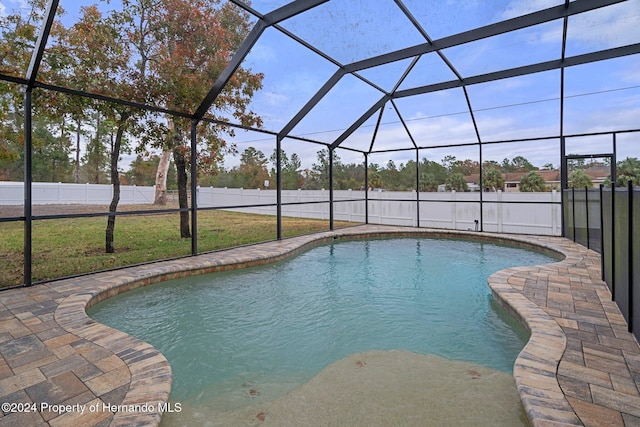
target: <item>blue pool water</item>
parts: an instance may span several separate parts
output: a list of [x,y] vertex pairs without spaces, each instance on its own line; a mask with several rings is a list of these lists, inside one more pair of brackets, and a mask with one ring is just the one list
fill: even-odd
[[[317,247],[286,261],[259,267],[180,279],[134,290],[102,302],[89,310],[89,315],[98,321],[131,334],[153,345],[167,357],[173,370],[172,400],[198,405],[217,396],[232,395],[240,388],[260,387],[284,393],[307,381],[328,365],[350,354],[372,350],[401,349],[475,363],[510,373],[514,360],[528,338],[526,330],[492,300],[486,277],[506,267],[554,262],[554,258],[535,252],[487,243],[419,238],[400,238],[360,241],[336,242]],[[227,403],[230,408],[243,405],[242,398],[236,403]]]

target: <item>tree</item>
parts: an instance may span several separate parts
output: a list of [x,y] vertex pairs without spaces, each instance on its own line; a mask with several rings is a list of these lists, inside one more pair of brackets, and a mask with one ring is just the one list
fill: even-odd
[[590,178],[585,174],[583,170],[578,169],[571,172],[569,176],[569,180],[568,187],[571,188],[576,188],[581,189],[588,188],[592,188],[593,184]]
[[480,162],[468,159],[466,159],[463,161],[457,160],[451,165],[452,171],[462,173],[465,177],[479,172],[479,163]]
[[334,168],[334,188],[342,190],[353,189],[363,188],[365,175],[364,170],[364,165],[361,163],[356,163],[344,164],[340,163],[337,168]]
[[[69,146],[59,139],[54,137],[47,131],[45,143],[34,148],[32,163],[33,180],[47,182],[70,182],[72,173],[72,165],[69,158]],[[44,132],[40,128],[39,132]]]
[[[122,25],[121,17],[116,13],[106,17],[94,6],[81,7],[81,17],[66,34],[63,40],[68,49],[67,56],[68,71],[64,76],[70,76],[82,90],[95,93],[106,93],[121,99],[128,99],[140,102],[144,102],[148,95],[145,90],[144,83],[138,70],[129,68],[131,52],[125,38],[126,32]],[[110,213],[116,213],[120,197],[120,175],[118,167],[121,151],[126,142],[125,135],[134,121],[145,114],[126,105],[104,102],[91,105],[97,113],[96,138],[100,142],[100,132],[103,125],[108,127],[108,134],[112,136],[110,140],[110,151],[109,174],[114,193],[109,208]],[[116,215],[109,215],[105,232],[105,252],[110,253],[115,252],[114,234]]]
[[420,176],[420,191],[431,192],[436,192],[438,189],[438,183],[434,175],[430,173],[423,172]]
[[526,175],[522,177],[519,184],[519,188],[521,192],[543,192],[547,191],[546,183],[545,182],[541,175],[540,175],[533,170]]
[[[293,190],[301,188],[303,180],[300,170],[301,166],[301,161],[296,153],[292,153],[290,160],[285,151],[281,149],[281,167],[282,189],[289,190]],[[277,149],[274,149],[269,161],[272,163],[271,174],[271,179],[275,185],[277,177]]]
[[[165,108],[176,111],[195,111],[207,94],[250,30],[248,14],[229,3],[220,4],[202,0],[158,0],[152,4],[149,0],[123,0],[123,5],[133,12],[128,22],[132,39],[146,49],[140,57],[148,59],[148,71],[163,95],[160,99]],[[228,115],[232,116],[243,125],[261,127],[262,121],[256,114],[247,109],[252,96],[262,85],[262,74],[239,67],[215,101],[208,113],[209,118],[221,120],[215,123],[202,123],[198,129],[197,159],[190,159],[190,139],[191,121],[180,117],[168,117],[165,129],[167,137],[154,144],[164,151],[172,153],[177,174],[180,214],[180,234],[182,238],[191,237],[189,221],[187,190],[188,179],[187,166],[194,161],[202,173],[212,173],[228,149],[224,134],[234,135],[233,129],[221,124]],[[141,16],[135,17],[135,6],[144,6],[146,26],[142,31],[138,25],[142,20]]]
[[379,172],[370,169],[368,175],[368,184],[369,188],[375,189],[379,189],[384,187],[383,181],[381,177]]
[[536,170],[536,167],[531,164],[527,159],[522,156],[517,156],[513,158],[512,163],[517,171],[521,172],[524,171],[531,171]]
[[[69,140],[61,136],[55,136],[52,132],[52,128],[47,118],[42,116],[32,122],[32,180],[43,182],[69,182],[72,174],[72,165],[69,157],[71,144]],[[23,180],[24,151],[21,146],[16,155],[0,160],[0,168],[5,173],[0,173],[0,179],[7,180]]]
[[399,172],[397,189],[405,191],[412,190],[416,190],[416,186],[417,166],[415,161],[409,160],[405,165],[400,164]]
[[468,186],[464,176],[460,172],[456,172],[449,175],[445,183],[445,187],[447,191],[452,191],[454,190],[460,192],[468,190]]
[[[328,150],[320,150],[316,152],[317,158],[317,163],[313,163],[309,176],[304,185],[305,189],[329,189],[329,159]],[[341,167],[341,161],[334,149],[333,154],[334,179],[335,181],[335,170]]]
[[[38,26],[42,19],[43,3],[36,0],[30,0],[26,2],[28,12],[24,15],[17,11],[3,10],[0,16],[0,74],[23,78],[29,64],[33,47],[36,43]],[[23,162],[24,158],[24,95],[23,86],[4,80],[0,80],[0,174],[4,179],[17,180],[24,180]],[[43,93],[38,91],[32,98],[34,109],[40,109],[39,114],[32,115],[33,127],[43,129],[39,125],[55,126],[47,108],[40,108],[44,100]],[[33,138],[34,149],[38,149],[38,138],[35,134]],[[57,20],[52,29],[53,34],[59,29]],[[43,161],[41,166],[45,166]]]
[[[616,182],[616,186],[627,186],[630,179],[633,186],[640,186],[640,161],[636,158],[627,158],[617,163],[616,167],[617,177]],[[610,186],[610,175],[605,182],[605,186],[606,185]]]
[[434,185],[427,183],[427,188],[431,188],[425,191],[437,191],[438,186],[445,183],[448,173],[446,168],[442,165],[436,162],[427,160],[426,158],[423,158],[420,163],[421,183],[421,187],[422,185],[423,177],[431,175],[434,181],[433,184]]
[[501,164],[494,160],[488,160],[483,162],[483,168],[494,168],[500,170],[501,170]]
[[252,147],[248,147],[241,155],[241,161],[238,172],[242,183],[242,188],[251,188],[256,189],[261,188],[265,188],[264,183],[270,177],[266,167],[267,159],[263,152]]
[[169,172],[169,168],[171,159],[171,152],[164,150],[156,163],[155,179],[154,182],[155,188],[154,205],[166,205],[167,180]]
[[[131,162],[129,169],[125,174],[129,184],[141,186],[154,186],[157,167],[160,157],[159,155],[155,154],[146,157],[140,154],[138,154],[133,162]],[[175,187],[176,183],[175,173],[170,172],[167,178],[167,188]]]
[[443,166],[450,172],[452,172],[456,161],[456,157],[452,155],[446,155],[441,161],[442,166]]
[[522,156],[515,156],[511,161],[507,158],[503,159],[501,167],[503,172],[507,173],[512,172],[527,172],[531,171],[536,170],[536,167],[531,164],[527,159]]
[[582,170],[586,168],[587,167],[585,158],[570,158],[568,159],[567,160],[567,166],[568,170],[572,170],[577,169]]
[[483,168],[483,184],[484,188],[490,191],[494,191],[503,190],[505,183],[504,179],[500,170],[493,167],[489,167],[487,168]]
[[97,110],[91,112],[90,117],[93,121],[91,127],[94,135],[88,135],[89,139],[85,148],[85,154],[81,157],[82,165],[78,173],[78,178],[82,177],[84,182],[100,184],[109,182],[110,178],[109,172],[113,139],[113,127],[111,123],[103,117],[101,111]]
[[282,171],[283,177],[283,189],[288,189],[293,190],[301,188],[303,181],[300,171],[301,169],[301,161],[299,157],[296,153],[292,153],[291,157],[288,161],[284,167]]

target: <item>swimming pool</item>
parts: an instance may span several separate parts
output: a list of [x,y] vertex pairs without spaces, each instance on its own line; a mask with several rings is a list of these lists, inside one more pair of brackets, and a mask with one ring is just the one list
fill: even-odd
[[97,320],[145,340],[160,350],[171,363],[174,375],[171,399],[193,407],[212,405],[222,411],[232,411],[247,405],[276,399],[308,381],[329,365],[350,355],[375,350],[401,350],[469,363],[508,373],[528,336],[525,330],[492,300],[486,280],[491,273],[511,266],[548,263],[556,259],[539,253],[488,243],[422,238],[400,238],[375,240],[336,242],[312,249],[292,259],[265,266],[204,276],[195,276],[138,289],[107,300],[89,309],[89,314]]

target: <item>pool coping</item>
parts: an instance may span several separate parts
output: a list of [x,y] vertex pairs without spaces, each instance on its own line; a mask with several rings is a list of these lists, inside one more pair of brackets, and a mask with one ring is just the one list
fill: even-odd
[[108,405],[106,411],[54,413],[0,413],[0,425],[67,425],[71,422],[87,425],[158,425],[170,396],[171,368],[162,354],[150,345],[126,334],[95,322],[86,315],[85,309],[99,301],[130,289],[180,277],[274,262],[289,257],[329,240],[422,235],[428,237],[460,238],[507,243],[552,251],[566,257],[557,263],[501,270],[488,278],[493,296],[530,330],[532,335],[514,364],[514,379],[529,421],[535,426],[570,425],[620,425],[640,423],[640,349],[635,339],[626,330],[626,324],[600,277],[599,255],[566,239],[556,237],[498,234],[450,230],[365,225],[252,245],[180,259],[149,264],[0,292],[0,326],[0,400],[4,403],[56,403],[70,405]]

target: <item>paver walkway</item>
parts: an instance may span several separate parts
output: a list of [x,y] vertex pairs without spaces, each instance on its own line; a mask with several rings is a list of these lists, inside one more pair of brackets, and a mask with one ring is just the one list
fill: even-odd
[[132,288],[191,274],[255,265],[286,257],[316,243],[344,236],[354,238],[365,236],[425,234],[435,236],[459,236],[480,239],[506,239],[526,245],[542,245],[567,256],[563,261],[542,266],[514,268],[495,273],[489,280],[494,296],[526,324],[533,334],[515,363],[514,375],[527,414],[534,426],[584,425],[591,426],[640,426],[640,349],[600,277],[599,255],[563,238],[504,235],[368,225],[228,250],[215,253],[58,281],[36,286],[0,292],[0,401],[3,405],[0,426],[92,426],[157,425],[170,394],[171,371],[166,359],[150,345],[100,324],[87,317],[85,311],[87,305]]

